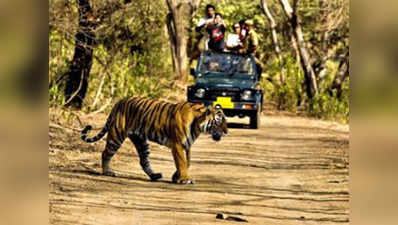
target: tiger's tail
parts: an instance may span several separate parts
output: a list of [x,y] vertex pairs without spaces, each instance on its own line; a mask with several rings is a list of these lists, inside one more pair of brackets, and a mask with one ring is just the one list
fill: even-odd
[[88,143],[92,143],[97,141],[104,137],[107,132],[108,132],[110,127],[111,127],[112,121],[115,119],[112,119],[116,113],[120,108],[119,106],[122,104],[122,101],[119,101],[114,107],[112,110],[113,111],[109,114],[105,125],[99,133],[95,136],[91,138],[89,138],[88,139],[87,134],[92,128],[92,126],[90,125],[86,126],[81,132],[81,139],[86,142]]
[[89,138],[88,139],[87,134],[92,128],[92,126],[90,125],[86,126],[81,132],[81,139],[86,142],[91,143],[95,142],[101,139],[108,131],[108,123],[106,123],[106,124],[100,132],[95,136],[91,138]]

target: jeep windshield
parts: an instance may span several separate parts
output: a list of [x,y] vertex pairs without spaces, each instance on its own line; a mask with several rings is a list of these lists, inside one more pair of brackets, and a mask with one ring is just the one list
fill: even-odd
[[255,64],[252,57],[247,56],[228,53],[204,52],[201,56],[199,62],[198,69],[198,73],[203,75],[220,74],[232,75],[237,74],[242,75],[246,75],[250,77],[255,74]]

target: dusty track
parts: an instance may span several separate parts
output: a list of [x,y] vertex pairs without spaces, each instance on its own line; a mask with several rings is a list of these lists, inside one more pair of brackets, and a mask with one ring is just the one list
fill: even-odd
[[[163,173],[164,178],[159,182],[150,182],[139,167],[138,157],[132,144],[126,141],[113,160],[113,167],[118,177],[108,177],[100,175],[100,155],[104,146],[104,140],[94,144],[87,144],[80,141],[80,133],[72,127],[79,128],[77,123],[66,128],[57,118],[57,113],[50,111],[49,196],[50,224],[116,224],[121,225],[141,224],[145,225],[158,224],[240,224],[238,222],[215,219],[217,212],[246,219],[251,224],[284,224],[348,224],[349,213],[348,164],[348,143],[349,131],[348,126],[334,123],[298,117],[276,116],[262,116],[262,128],[258,130],[242,129],[230,129],[230,135],[216,143],[203,134],[192,148],[192,162],[190,173],[197,183],[193,185],[182,186],[170,183],[171,176],[175,170],[169,149],[153,144],[151,158],[153,170]],[[92,117],[81,115],[80,119],[99,128],[105,120],[105,115]]]

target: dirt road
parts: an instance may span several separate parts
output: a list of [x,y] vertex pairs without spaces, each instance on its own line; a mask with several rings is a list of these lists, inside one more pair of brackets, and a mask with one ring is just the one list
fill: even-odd
[[[230,135],[219,142],[213,142],[209,136],[202,135],[192,148],[192,163],[190,171],[191,175],[196,181],[195,185],[178,185],[170,183],[171,177],[175,169],[171,154],[167,148],[152,144],[151,164],[155,171],[164,173],[161,182],[150,182],[140,168],[134,147],[127,140],[113,159],[113,167],[118,177],[108,177],[100,175],[100,156],[106,142],[102,140],[94,144],[87,144],[80,141],[79,126],[77,122],[66,126],[63,121],[59,120],[56,112],[50,112],[49,193],[50,224],[112,224],[125,225],[140,224],[144,225],[161,224],[241,224],[235,221],[215,219],[217,212],[247,220],[249,224],[271,225],[276,224],[349,224],[348,160],[349,130],[347,125],[304,118],[272,115],[263,116],[261,130],[241,129],[230,129]],[[81,114],[80,119],[86,123],[91,123],[98,128],[102,126],[105,120],[105,115],[86,116]]]

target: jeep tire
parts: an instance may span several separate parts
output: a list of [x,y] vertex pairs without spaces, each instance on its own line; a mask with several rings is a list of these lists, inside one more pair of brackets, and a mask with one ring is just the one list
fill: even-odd
[[253,113],[250,117],[250,128],[253,129],[258,129],[260,125],[260,120],[261,116],[260,111],[261,113],[261,109],[258,107],[256,111],[254,112]]

